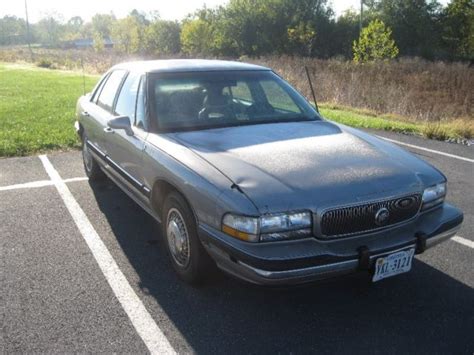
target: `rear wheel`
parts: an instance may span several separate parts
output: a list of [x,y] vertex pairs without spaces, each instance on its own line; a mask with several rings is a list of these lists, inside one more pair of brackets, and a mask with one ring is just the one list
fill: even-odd
[[196,285],[201,283],[207,279],[213,268],[213,262],[202,245],[198,237],[195,219],[191,210],[184,198],[178,193],[173,191],[167,196],[163,206],[162,223],[162,230],[173,267],[181,279],[190,284]]
[[82,151],[83,163],[86,174],[90,181],[97,181],[102,180],[106,177],[104,173],[90,151],[90,149],[87,144],[87,137],[84,135],[82,145]]

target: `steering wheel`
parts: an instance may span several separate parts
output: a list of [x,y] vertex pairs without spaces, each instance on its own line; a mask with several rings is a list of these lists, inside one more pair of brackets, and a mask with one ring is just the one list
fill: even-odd
[[219,116],[218,118],[226,117],[229,118],[235,118],[235,115],[233,111],[227,105],[224,105],[220,106],[209,106],[205,107],[200,111],[198,116],[200,120],[205,120],[209,119],[211,114],[218,114]]
[[246,112],[249,116],[266,114],[270,114],[275,112],[275,111],[274,107],[270,104],[266,102],[262,102],[258,103],[255,103],[246,108]]

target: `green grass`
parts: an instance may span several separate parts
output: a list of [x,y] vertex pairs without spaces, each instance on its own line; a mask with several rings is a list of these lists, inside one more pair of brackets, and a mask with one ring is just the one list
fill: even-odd
[[326,118],[330,120],[350,126],[362,128],[366,128],[399,132],[419,134],[423,134],[424,124],[417,124],[409,122],[400,121],[387,118],[358,113],[348,109],[341,109],[329,108],[325,105],[321,105],[320,110],[321,114]]
[[[41,69],[30,65],[4,64],[0,63],[0,157],[13,156],[21,156],[54,149],[67,149],[79,147],[79,141],[75,133],[73,125],[75,118],[75,107],[77,99],[83,92],[83,79],[81,73],[55,70]],[[472,128],[461,121],[449,122],[435,125],[423,122],[417,123],[404,118],[385,115],[380,116],[370,111],[324,104],[320,106],[322,115],[329,119],[349,126],[418,134],[437,139],[442,139],[451,137],[472,136]],[[90,90],[98,80],[98,76],[86,76],[86,91]]]
[[[0,63],[0,156],[20,156],[53,149],[66,149],[80,146],[73,127],[76,101],[83,92],[83,77],[78,73],[40,69],[32,66],[5,64]],[[85,76],[86,90],[90,90],[99,78],[91,76]]]
[[321,104],[320,110],[324,117],[330,120],[354,127],[375,129],[420,135],[430,139],[441,140],[445,140],[449,138],[455,138],[472,139],[474,136],[474,121],[469,118],[461,118],[437,122],[433,122],[422,120],[417,121],[405,117],[388,114],[378,114],[370,110],[345,107],[341,107],[329,104]]

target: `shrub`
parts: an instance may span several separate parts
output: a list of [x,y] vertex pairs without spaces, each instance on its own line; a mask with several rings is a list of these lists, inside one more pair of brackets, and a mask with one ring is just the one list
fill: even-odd
[[36,64],[38,67],[50,69],[55,69],[55,66],[51,60],[45,58],[41,58]]
[[442,126],[438,123],[428,123],[423,130],[423,135],[428,138],[430,139],[445,140],[447,139],[449,135],[445,127]]
[[363,28],[358,41],[354,41],[353,45],[354,61],[357,62],[365,62],[377,60],[392,59],[398,55],[399,51],[394,41],[391,37],[391,29],[386,27],[384,23],[380,20],[374,19],[376,20],[371,21],[367,27]]

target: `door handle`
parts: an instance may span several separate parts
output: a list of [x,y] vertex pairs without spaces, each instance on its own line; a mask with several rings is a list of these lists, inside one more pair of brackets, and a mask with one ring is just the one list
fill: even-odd
[[80,114],[82,114],[82,116],[86,116],[87,117],[91,115],[86,111],[84,111]]
[[114,130],[113,129],[109,127],[105,127],[103,130],[104,132],[109,133],[114,133]]

